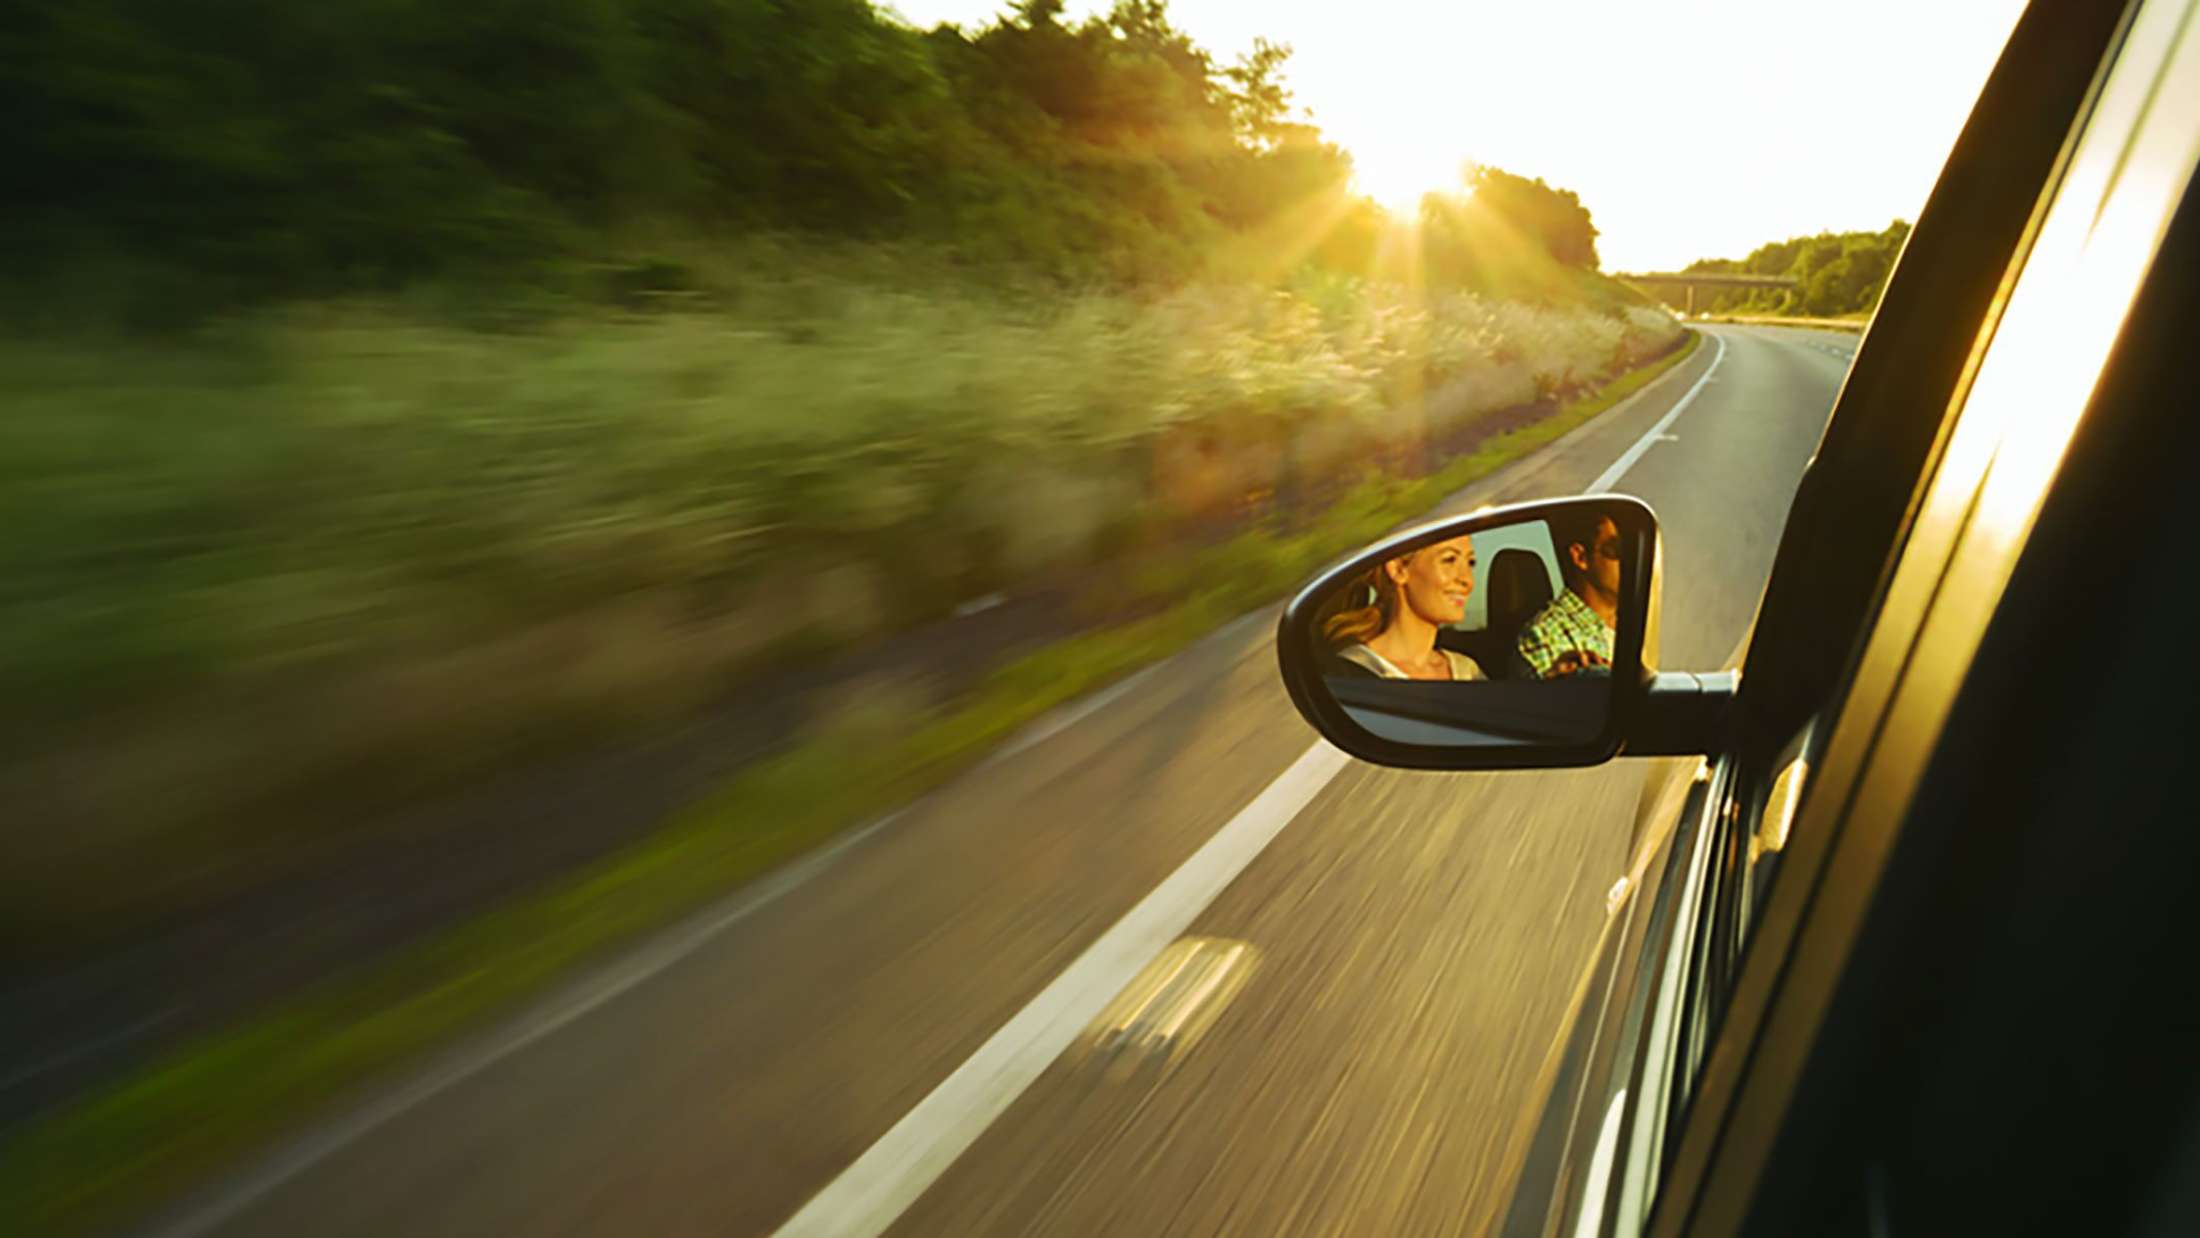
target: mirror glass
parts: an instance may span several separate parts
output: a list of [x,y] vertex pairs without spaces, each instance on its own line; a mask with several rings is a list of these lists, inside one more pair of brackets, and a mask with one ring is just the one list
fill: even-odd
[[1617,520],[1591,503],[1424,543],[1346,576],[1318,605],[1306,634],[1319,682],[1352,721],[1379,738],[1413,744],[1452,746],[1589,743],[1603,732],[1613,704],[1614,627],[1636,555]]

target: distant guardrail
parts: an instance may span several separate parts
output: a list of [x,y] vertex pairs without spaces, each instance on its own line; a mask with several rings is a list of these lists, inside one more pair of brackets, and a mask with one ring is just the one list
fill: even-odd
[[1759,325],[1822,329],[1861,334],[1869,319],[1843,319],[1757,315],[1704,314],[1687,316],[1689,321],[1743,325]]
[[1795,277],[1752,274],[1709,272],[1673,272],[1665,273],[1620,274],[1612,277],[1622,281],[1639,284],[1681,285],[1724,288],[1733,287],[1761,288],[1770,287],[1792,288],[1801,285]]

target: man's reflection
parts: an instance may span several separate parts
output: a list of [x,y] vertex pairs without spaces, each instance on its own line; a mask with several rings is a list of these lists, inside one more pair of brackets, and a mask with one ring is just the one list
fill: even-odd
[[1620,592],[1620,538],[1614,521],[1608,517],[1577,516],[1564,522],[1553,521],[1552,533],[1560,555],[1560,569],[1567,587],[1522,628],[1515,647],[1526,674],[1539,679],[1551,679],[1611,666],[1613,642]]

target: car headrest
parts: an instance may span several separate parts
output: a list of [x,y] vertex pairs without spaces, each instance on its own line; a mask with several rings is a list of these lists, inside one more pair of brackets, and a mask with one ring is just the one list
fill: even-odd
[[1553,596],[1548,569],[1542,559],[1531,550],[1515,547],[1499,551],[1491,562],[1487,578],[1489,624],[1493,629],[1507,630],[1517,628],[1549,602]]

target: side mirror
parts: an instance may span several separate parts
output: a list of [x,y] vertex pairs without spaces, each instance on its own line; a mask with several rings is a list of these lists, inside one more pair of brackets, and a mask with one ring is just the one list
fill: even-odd
[[1320,575],[1285,608],[1276,643],[1283,678],[1301,714],[1339,748],[1374,763],[1421,769],[1490,769],[1592,765],[1626,751],[1650,756],[1705,751],[1733,693],[1732,676],[1655,675],[1646,665],[1646,644],[1654,661],[1660,544],[1655,514],[1645,503],[1627,496],[1599,495],[1516,505],[1433,522],[1387,538]]

